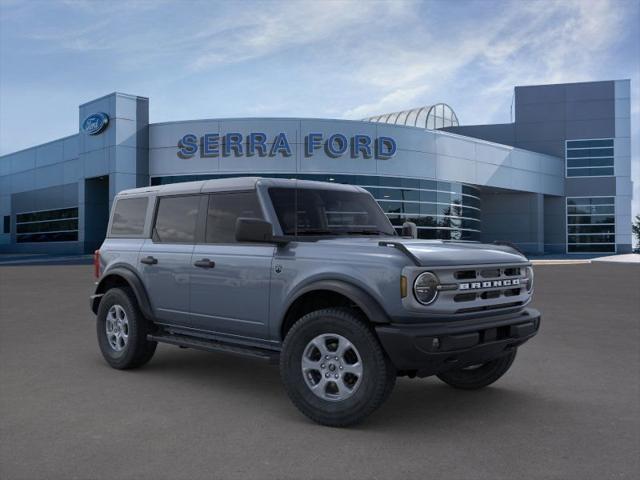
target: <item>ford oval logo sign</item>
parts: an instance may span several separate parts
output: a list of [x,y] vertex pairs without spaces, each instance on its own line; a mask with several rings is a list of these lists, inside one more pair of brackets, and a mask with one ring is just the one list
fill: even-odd
[[107,114],[100,112],[101,113],[96,113],[89,116],[83,121],[82,126],[83,131],[90,135],[94,135],[98,134],[104,130],[107,126],[109,122],[109,118]]

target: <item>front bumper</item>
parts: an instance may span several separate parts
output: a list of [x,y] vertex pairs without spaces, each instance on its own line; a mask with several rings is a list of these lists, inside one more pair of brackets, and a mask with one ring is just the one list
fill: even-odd
[[444,371],[485,362],[498,357],[529,340],[538,332],[541,316],[537,310],[529,308],[511,314],[449,322],[442,322],[426,324],[387,324],[376,327],[376,331],[383,346],[397,370],[401,372],[415,372],[417,376],[424,377]]

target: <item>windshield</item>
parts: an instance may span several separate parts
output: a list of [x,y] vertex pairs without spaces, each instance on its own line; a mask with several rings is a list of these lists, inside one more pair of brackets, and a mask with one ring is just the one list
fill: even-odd
[[275,210],[284,235],[300,236],[345,235],[395,235],[395,230],[375,200],[368,193],[336,190],[280,188],[269,188],[269,194]]

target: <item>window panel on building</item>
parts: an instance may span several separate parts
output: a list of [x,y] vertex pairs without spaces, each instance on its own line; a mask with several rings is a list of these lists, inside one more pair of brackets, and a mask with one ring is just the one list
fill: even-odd
[[567,207],[567,253],[612,253],[616,252],[615,237],[615,214],[614,197],[568,197],[566,201]]
[[614,156],[613,139],[595,139],[593,140],[571,140],[566,142],[566,177],[581,177],[614,176]]
[[56,209],[40,211],[26,212],[22,212],[16,215],[16,243],[32,243],[51,242],[74,241],[78,241],[78,207]]

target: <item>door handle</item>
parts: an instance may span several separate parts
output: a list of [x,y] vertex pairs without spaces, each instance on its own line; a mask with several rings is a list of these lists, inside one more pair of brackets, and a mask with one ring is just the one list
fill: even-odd
[[215,262],[205,258],[194,262],[194,266],[201,268],[214,268],[215,266]]
[[147,265],[153,265],[158,263],[158,260],[152,256],[148,256],[141,259],[140,262]]

